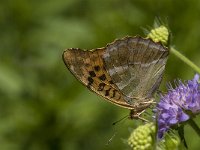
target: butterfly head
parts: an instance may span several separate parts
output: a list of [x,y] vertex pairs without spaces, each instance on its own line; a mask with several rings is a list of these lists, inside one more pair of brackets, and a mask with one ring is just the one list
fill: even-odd
[[146,110],[146,109],[150,107],[150,105],[154,104],[154,98],[148,98],[144,99],[141,99],[133,105],[133,108],[135,109],[131,109],[130,115],[129,118],[132,119],[140,119],[144,121],[148,121],[147,120],[139,116]]

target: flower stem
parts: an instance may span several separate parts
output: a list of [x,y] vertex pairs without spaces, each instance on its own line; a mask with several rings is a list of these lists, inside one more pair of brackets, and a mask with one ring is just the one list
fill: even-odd
[[199,136],[200,138],[200,129],[197,125],[193,119],[190,119],[188,122],[193,129],[194,129]]
[[200,68],[191,61],[186,57],[178,51],[172,47],[171,46],[170,51],[184,62],[188,65],[194,70],[198,73],[200,74]]

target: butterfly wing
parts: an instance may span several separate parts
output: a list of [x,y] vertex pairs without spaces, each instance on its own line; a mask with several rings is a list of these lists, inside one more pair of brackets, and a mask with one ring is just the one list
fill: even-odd
[[65,63],[68,68],[76,78],[88,88],[92,91],[107,99],[109,101],[115,104],[129,109],[133,109],[133,107],[124,100],[122,94],[113,82],[110,76],[105,69],[104,63],[102,57],[103,53],[105,52],[105,48],[97,49],[89,51],[84,51],[80,49],[73,48],[65,51],[64,51],[63,55],[63,59]]
[[121,40],[117,40],[112,43],[107,45],[105,53],[103,55],[104,60],[106,69],[119,90],[128,98],[127,102],[133,104],[135,101],[147,100],[152,97],[152,95],[159,86],[161,81],[165,66],[168,56],[169,52],[167,48],[163,47],[160,43],[156,43],[149,39],[144,39],[140,37],[127,37]]

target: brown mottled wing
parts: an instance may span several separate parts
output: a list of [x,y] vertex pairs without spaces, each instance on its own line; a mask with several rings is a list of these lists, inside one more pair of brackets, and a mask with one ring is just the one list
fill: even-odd
[[105,69],[104,63],[102,57],[103,53],[106,52],[104,48],[92,50],[93,51],[84,51],[80,49],[71,48],[73,49],[71,49],[66,50],[63,54],[63,59],[65,63],[68,68],[76,78],[91,90],[96,93],[107,99],[109,101],[115,104],[129,109],[133,109],[132,106],[125,101],[121,93],[115,85],[114,85],[110,76]]
[[103,57],[105,64],[106,69],[111,77],[111,78],[117,87],[127,98],[127,102],[131,104],[138,103],[135,101],[140,101],[151,98],[156,89],[159,87],[162,77],[163,72],[165,67],[169,52],[168,49],[164,48],[160,43],[156,43],[149,39],[144,39],[140,37],[127,37],[121,40],[117,40],[112,43],[107,45],[105,53],[104,52]]

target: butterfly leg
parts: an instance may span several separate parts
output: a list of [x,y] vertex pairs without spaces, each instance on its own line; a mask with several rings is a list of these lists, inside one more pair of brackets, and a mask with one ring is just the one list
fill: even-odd
[[153,100],[155,99],[151,99],[150,101],[141,102],[141,104],[155,104],[157,103]]
[[142,104],[156,104],[158,102],[152,101],[150,102],[142,102]]
[[138,114],[138,119],[142,120],[143,121],[148,123],[150,121],[140,116],[144,111],[145,113],[145,110],[144,110]]

